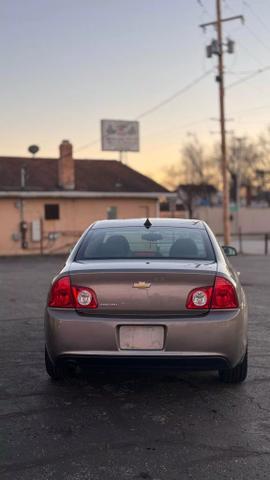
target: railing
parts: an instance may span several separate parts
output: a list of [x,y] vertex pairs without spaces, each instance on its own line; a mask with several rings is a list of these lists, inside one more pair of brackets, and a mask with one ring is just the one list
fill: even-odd
[[46,254],[67,254],[72,248],[80,237],[83,232],[81,231],[58,231],[46,232],[42,231],[42,235],[41,237],[39,250],[41,255]]
[[[239,254],[269,255],[270,251],[270,233],[243,233],[239,230],[239,234],[231,234],[231,245],[236,248]],[[59,232],[59,237],[57,236],[56,238],[52,235],[45,234],[43,240],[43,252],[41,253],[52,254],[67,253],[74,245],[80,236],[82,232],[68,231],[63,232]],[[223,242],[223,236],[218,234],[217,238],[221,245]]]
[[[80,237],[83,231],[42,231],[40,242],[29,242],[28,250],[32,253],[49,254],[67,254]],[[239,230],[238,234],[234,233],[231,234],[231,245],[235,247],[240,254],[269,255],[270,253],[270,233],[244,233]],[[223,234],[215,234],[221,246],[223,243]]]
[[[242,233],[240,230],[239,233],[230,235],[232,239],[230,244],[235,247],[240,254],[253,254],[268,255],[270,251],[270,233]],[[216,235],[216,236],[221,245],[223,241],[223,236],[220,234]]]

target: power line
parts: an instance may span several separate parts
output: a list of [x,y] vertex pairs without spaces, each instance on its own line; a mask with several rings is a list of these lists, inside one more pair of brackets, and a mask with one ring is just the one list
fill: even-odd
[[[169,103],[182,94],[189,90],[198,83],[204,78],[212,73],[213,69],[209,70],[199,77],[191,82],[187,85],[159,103],[136,117],[136,121],[137,120],[153,113],[165,105]],[[245,77],[233,82],[226,87],[227,90],[235,87],[250,80],[260,74],[266,71],[270,70],[270,65],[254,71]],[[99,138],[79,147],[75,151],[75,153],[88,148],[97,144],[100,142],[100,138]],[[179,126],[180,130],[187,128],[196,124],[202,123],[209,118],[204,118],[204,119],[192,122],[187,123]],[[254,110],[258,108],[255,106]],[[263,107],[257,107],[260,108],[265,108]]]
[[97,139],[89,143],[83,145],[77,148],[76,148],[74,152],[77,153],[77,152],[85,149],[91,147],[89,146],[97,145],[95,144],[99,143],[100,139]]
[[238,76],[245,75],[247,75],[257,72],[257,68],[256,70],[252,69],[252,70],[235,71],[231,70],[226,70],[226,74]]
[[246,25],[246,27],[247,29],[254,38],[269,52],[270,50],[270,46],[265,43],[256,33],[256,32],[252,31],[254,30],[250,28],[250,27]]
[[[208,122],[208,121],[212,119],[209,117],[205,117],[200,119],[179,125],[170,129],[158,131],[151,132],[147,134],[146,133],[146,137],[154,135],[157,135],[171,133],[177,133],[177,132],[193,126]],[[265,104],[267,105],[262,105],[248,108],[235,111],[232,111],[231,114],[236,117],[241,114],[246,112],[250,112],[257,111],[265,109],[270,109],[270,104]]]
[[253,8],[248,1],[243,0],[243,4],[247,7],[260,24],[264,27],[267,32],[270,33],[270,29],[269,27],[264,21],[257,13]]
[[[256,63],[262,67],[263,66],[263,62],[252,52],[242,43],[240,39],[237,40],[238,43],[241,47]],[[233,13],[235,13],[235,10],[232,9],[227,0],[224,0],[224,3],[227,8]]]
[[205,123],[208,121],[209,121],[209,117],[205,117],[198,120],[191,121],[183,124],[179,124],[175,127],[168,129],[164,130],[154,131],[145,134],[144,137],[148,137],[154,135],[166,134],[175,133],[179,133],[179,131],[184,130],[190,127],[200,124]]
[[[212,73],[213,69],[206,72],[202,75],[194,80],[184,87],[165,99],[146,111],[136,117],[136,121],[156,111],[172,101],[179,96],[185,93],[211,73]],[[235,87],[250,80],[256,76],[266,71],[270,70],[270,65],[254,71],[245,77],[238,80],[232,83],[225,88],[230,89]],[[82,150],[86,149],[99,143],[101,138],[99,138],[79,147],[75,151],[75,153]],[[202,123],[209,118],[204,118],[204,119],[192,122],[187,123],[179,126],[179,129],[187,128],[196,124]],[[257,108],[263,108],[262,106]]]
[[198,5],[202,8],[203,14],[206,14],[210,16],[210,12],[209,11],[205,5],[202,1],[203,0],[197,0]]
[[[213,72],[213,68],[212,68],[193,80],[189,83],[171,95],[152,107],[138,115],[134,120],[138,120],[147,116],[155,112],[172,101],[185,93],[190,90]],[[75,153],[82,150],[86,149],[99,143],[100,142],[100,138],[92,141],[86,144],[79,147],[75,150]]]
[[265,72],[266,71],[270,70],[270,65],[269,65],[265,67],[257,70],[249,75],[248,75],[245,77],[234,82],[227,86],[227,89],[230,89],[240,84],[244,83],[258,75]]
[[212,73],[214,69],[212,68],[193,80],[188,84],[184,87],[178,90],[173,94],[163,100],[154,106],[147,110],[142,113],[135,118],[135,120],[138,120],[143,118],[153,113],[158,110],[172,101],[176,98],[182,95],[191,89]]
[[232,112],[232,114],[237,116],[238,115],[247,112],[253,111],[257,111],[270,108],[270,104],[266,104],[266,105],[252,107],[240,110],[241,111]]
[[250,57],[251,58],[256,61],[257,64],[261,66],[263,65],[263,62],[247,48],[239,39],[237,41],[243,50],[245,50],[245,51]]
[[[252,52],[242,43],[240,39],[237,39],[238,43],[241,47],[250,57],[251,58],[255,61],[258,65],[263,66],[263,62]],[[235,12],[228,3],[228,1],[226,0],[224,0],[225,5],[232,13],[236,13]]]
[[[265,43],[257,34],[257,33],[252,30],[249,26],[245,24],[245,26],[246,28],[253,37],[267,50],[270,51],[270,46]],[[231,7],[227,0],[224,0],[224,1],[228,8],[231,12],[235,12],[234,11]]]
[[[199,23],[202,24],[205,22],[206,16],[209,17],[210,15],[210,14],[204,3],[203,4],[202,0],[196,0],[198,5],[199,5],[201,10],[200,21]],[[202,40],[202,41],[204,45],[204,50],[206,50],[207,45],[206,34],[205,36],[206,30],[201,30]],[[205,55],[203,53],[202,58],[202,66],[204,72],[206,69]]]

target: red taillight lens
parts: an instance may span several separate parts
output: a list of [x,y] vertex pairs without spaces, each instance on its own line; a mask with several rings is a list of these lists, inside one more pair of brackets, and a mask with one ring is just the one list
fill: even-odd
[[189,294],[187,299],[186,306],[187,309],[209,309],[211,304],[212,290],[214,289],[211,287],[201,287],[199,288],[193,289]]
[[97,308],[98,304],[97,299],[95,292],[91,289],[87,287],[71,286],[70,277],[66,276],[59,279],[52,285],[48,301],[48,306],[56,308],[86,308],[90,309]]
[[223,309],[238,308],[239,305],[237,296],[236,291],[232,283],[228,280],[222,277],[216,277],[212,300],[211,309]]
[[84,308],[93,309],[97,308],[98,305],[96,296],[95,292],[91,289],[87,287],[82,287],[72,286],[72,291],[75,304],[75,308]]
[[65,276],[55,281],[56,282],[52,285],[49,297],[48,304],[50,307],[67,308],[74,308],[74,304],[72,296],[71,285],[69,276]]
[[216,277],[214,287],[200,287],[192,290],[188,295],[186,306],[187,309],[225,309],[238,308],[239,305],[236,291],[232,283],[228,280],[222,277]]

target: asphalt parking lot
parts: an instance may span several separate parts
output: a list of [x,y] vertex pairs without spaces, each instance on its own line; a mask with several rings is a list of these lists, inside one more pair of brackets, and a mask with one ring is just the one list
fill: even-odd
[[233,386],[220,384],[215,373],[181,373],[175,376],[133,374],[129,375],[110,374],[87,378],[71,378],[59,383],[52,383],[44,371],[43,309],[50,279],[64,260],[60,258],[24,258],[0,259],[0,289],[1,293],[0,314],[1,331],[0,430],[0,480],[41,480],[45,479],[68,480],[143,480],[270,479],[270,469],[270,257],[248,256],[234,259],[247,292],[250,309],[250,360],[248,380],[243,385]]

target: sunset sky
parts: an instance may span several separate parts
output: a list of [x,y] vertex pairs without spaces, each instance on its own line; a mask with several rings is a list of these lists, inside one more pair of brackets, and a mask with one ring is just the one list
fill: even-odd
[[[0,81],[1,103],[0,130],[0,155],[27,155],[27,147],[34,143],[40,145],[40,156],[58,156],[58,145],[62,139],[68,139],[73,143],[77,158],[118,158],[117,154],[100,150],[100,119],[105,118],[133,120],[205,73],[216,65],[216,57],[210,60],[205,57],[205,47],[216,33],[211,27],[204,35],[198,24],[215,19],[215,0],[0,0],[1,11],[0,46],[1,70]],[[224,24],[224,34],[237,42],[235,55],[226,55],[226,83],[228,87],[233,83],[244,79],[259,70],[269,66],[265,71],[228,89],[226,96],[227,118],[234,118],[227,126],[237,135],[256,135],[270,123],[270,0],[227,0],[222,2],[223,16],[245,15],[245,26],[238,21]],[[129,165],[159,180],[166,165],[179,163],[181,146],[190,133],[195,133],[209,146],[219,138],[213,132],[218,131],[218,124],[214,119],[218,114],[217,84],[214,80],[215,70],[191,89],[151,114],[140,119],[141,152],[126,155]]]

